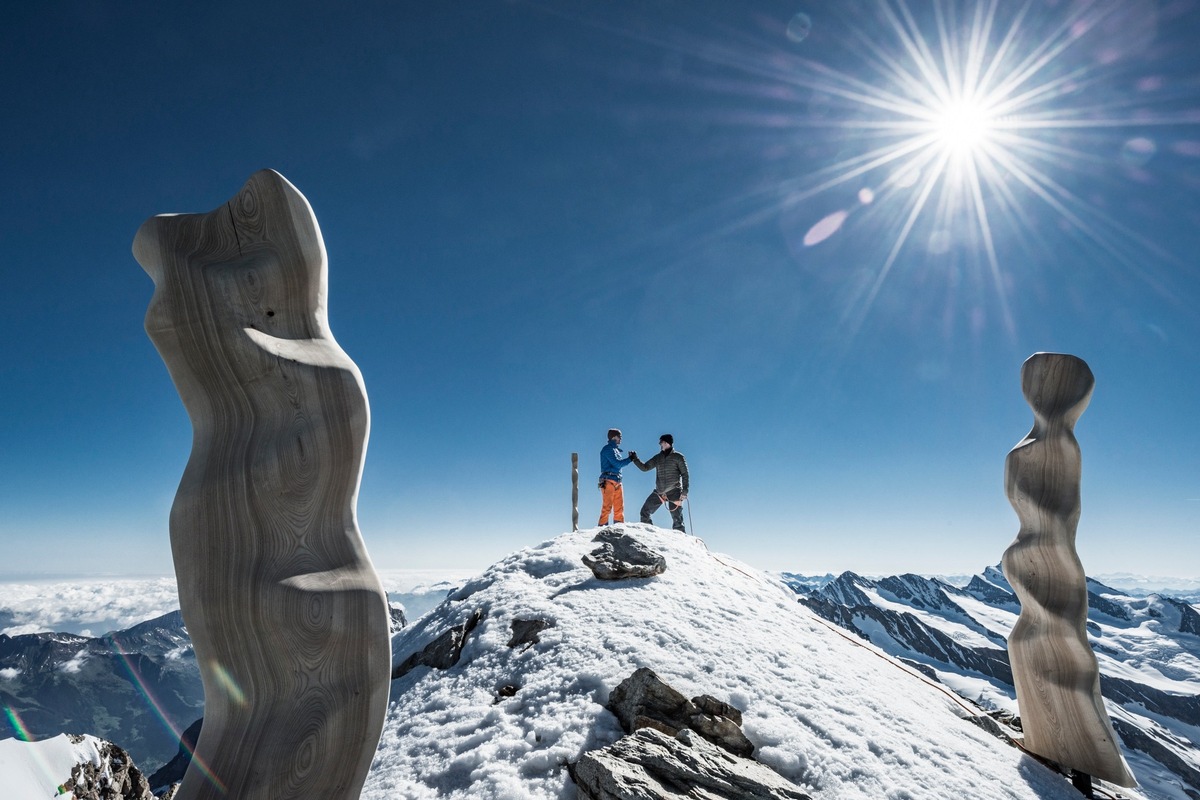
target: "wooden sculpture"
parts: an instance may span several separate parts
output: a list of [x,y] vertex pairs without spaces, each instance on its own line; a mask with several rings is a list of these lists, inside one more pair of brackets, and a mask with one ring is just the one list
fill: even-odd
[[252,177],[232,200],[207,214],[160,215],[145,221],[134,239],[133,254],[156,284],[144,325],[174,380],[193,425],[193,448],[170,514],[170,535],[183,617],[192,639],[205,690],[205,724],[177,799],[358,798],[381,733],[390,682],[389,610],[357,526],[356,504],[369,424],[367,399],[359,370],[334,340],[327,323],[327,253],[312,209],[301,193],[279,174],[265,169]]
[[1124,786],[1136,784],[1123,758],[1100,694],[1098,663],[1086,637],[1087,593],[1085,574],[1075,548],[1075,533],[1080,514],[1081,454],[1072,429],[1089,402],[1095,381],[1085,361],[1067,354],[1036,353],[1025,362],[1022,371],[1022,391],[1036,418],[1031,432],[1006,456],[1005,489],[1021,523],[1017,538],[1002,555],[1003,572],[1021,600],[1021,613],[1008,642],[1026,748],[1060,765]]

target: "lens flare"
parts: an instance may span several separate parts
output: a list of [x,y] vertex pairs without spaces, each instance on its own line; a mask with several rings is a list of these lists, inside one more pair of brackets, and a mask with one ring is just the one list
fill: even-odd
[[162,704],[150,689],[141,676],[134,659],[136,656],[126,653],[116,638],[109,640],[110,648],[123,666],[132,684],[152,711],[157,721],[179,741],[182,747],[189,750],[192,766],[216,789],[222,794],[227,793],[227,787],[206,763],[196,755],[194,748],[189,747],[183,739],[183,731],[172,722]]
[[[1182,104],[1168,77],[1129,75],[1154,59],[1165,59],[1179,44],[1156,46],[1151,24],[1134,25],[1125,3],[1094,0],[1049,3],[984,0],[846,0],[825,6],[812,21],[776,20],[773,46],[754,35],[654,42],[745,78],[701,81],[700,87],[735,95],[718,113],[740,142],[763,142],[765,172],[760,183],[715,202],[704,234],[720,236],[775,217],[796,257],[807,265],[820,263],[814,250],[851,235],[862,250],[840,296],[843,342],[853,341],[885,287],[928,298],[931,257],[947,265],[945,292],[952,297],[960,277],[983,293],[964,314],[986,307],[987,321],[1016,341],[1016,324],[1009,300],[1024,286],[1031,257],[1053,269],[1045,255],[1068,246],[1076,259],[1085,251],[1097,263],[1165,292],[1162,271],[1192,267],[1130,222],[1106,198],[1107,184],[1132,179],[1162,152],[1200,152],[1200,111]],[[1154,130],[1173,126],[1192,133],[1169,142]],[[1126,42],[1120,37],[1132,26],[1148,32]],[[795,24],[806,34],[805,47],[794,47]],[[806,33],[821,30],[819,43]]]
[[29,742],[33,741],[31,734],[16,710],[6,705],[4,708],[5,716],[14,732],[17,739],[24,742]]
[[210,666],[219,683],[229,696],[233,703],[239,706],[244,706],[246,703],[245,695],[240,686],[219,662],[213,661]]

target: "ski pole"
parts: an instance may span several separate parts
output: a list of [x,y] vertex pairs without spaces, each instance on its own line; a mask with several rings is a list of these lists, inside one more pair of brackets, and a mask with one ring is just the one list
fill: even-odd
[[690,505],[690,497],[685,500],[687,506],[688,516],[688,525],[691,530],[691,534],[696,537],[696,534],[692,520]]

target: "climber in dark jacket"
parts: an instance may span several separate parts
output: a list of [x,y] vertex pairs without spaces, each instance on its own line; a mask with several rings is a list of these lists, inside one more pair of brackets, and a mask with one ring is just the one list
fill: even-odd
[[673,437],[670,433],[661,435],[659,442],[660,452],[644,463],[632,452],[631,461],[642,471],[656,470],[656,487],[647,498],[640,511],[640,521],[647,524],[651,523],[651,516],[663,503],[667,503],[675,531],[685,532],[683,516],[683,504],[687,498],[689,486],[689,477],[685,457],[673,449]]

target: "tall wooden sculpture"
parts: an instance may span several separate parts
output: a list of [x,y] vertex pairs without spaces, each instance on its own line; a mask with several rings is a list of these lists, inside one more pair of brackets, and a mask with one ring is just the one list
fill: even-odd
[[330,334],[326,312],[327,252],[307,199],[279,173],[261,170],[230,201],[209,213],[155,216],[144,223],[134,239],[133,254],[157,286],[146,317],[146,329],[167,366],[193,424],[193,448],[170,514],[171,541],[183,616],[192,639],[205,690],[205,723],[178,799],[358,798],[381,733],[390,681],[389,614],[385,596],[357,527],[356,504],[370,418],[361,373]]
[[1007,456],[1005,475],[1006,493],[1021,523],[1017,538],[1004,553],[1002,563],[1005,574],[1021,601],[1021,614],[1007,642],[1027,748],[1075,771],[1125,786],[1136,785],[1121,752],[1101,698],[1098,665],[1086,635],[1087,593],[1085,574],[1075,548],[1075,533],[1080,514],[1081,454],[1072,429],[1090,401],[1095,378],[1084,361],[1068,354],[1035,353],[1022,368],[1022,391],[1036,418],[1032,430]]

